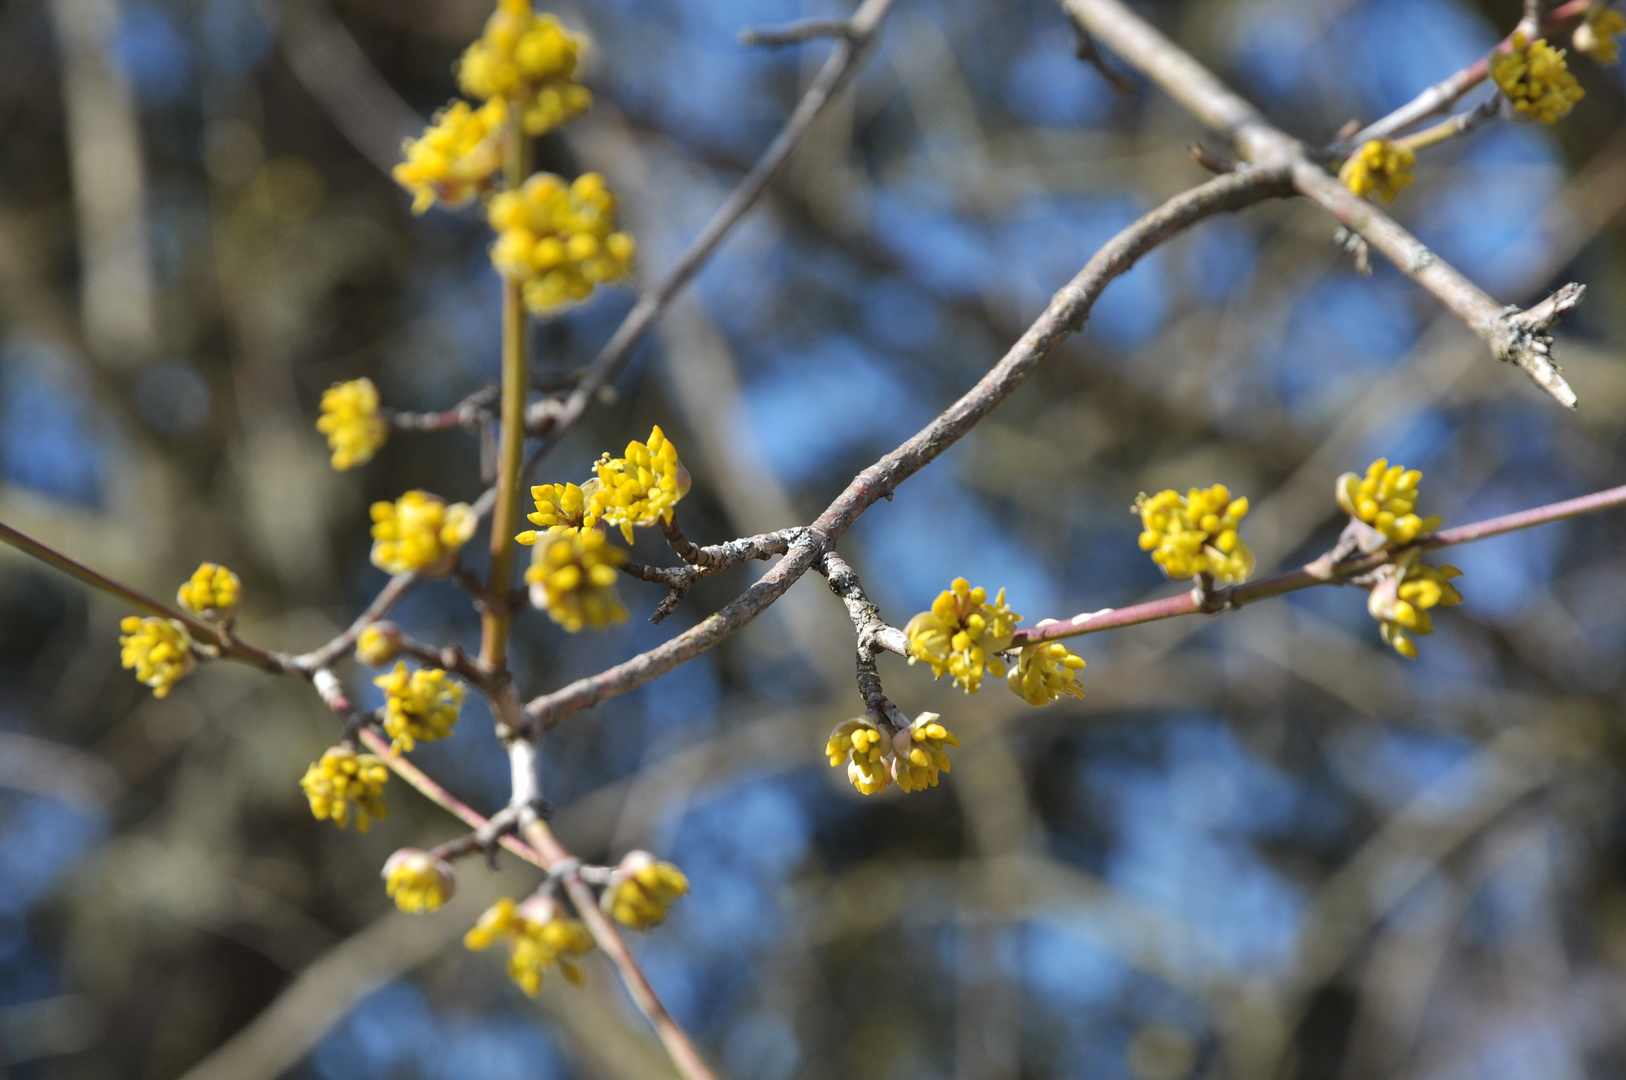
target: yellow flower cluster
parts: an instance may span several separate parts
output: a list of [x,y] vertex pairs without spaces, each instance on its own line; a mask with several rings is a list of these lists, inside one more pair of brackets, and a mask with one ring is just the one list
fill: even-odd
[[1004,663],[997,654],[1009,648],[1017,624],[1023,617],[1013,612],[1005,600],[1005,593],[1002,588],[992,603],[988,602],[985,588],[971,588],[965,578],[957,578],[934,601],[930,610],[914,616],[904,628],[910,648],[909,664],[924,660],[931,668],[935,679],[947,673],[968,693],[977,693],[986,669],[999,678],[1005,675]]
[[544,532],[526,531],[515,536],[518,543],[529,546],[537,542],[539,535],[548,535],[561,531],[577,531],[583,527],[591,492],[597,490],[597,481],[589,481],[585,488],[572,483],[537,485],[530,489],[537,511],[527,516],[529,521]]
[[867,795],[881,792],[894,780],[905,793],[937,785],[940,773],[952,771],[945,747],[960,745],[957,739],[940,721],[938,713],[922,712],[910,726],[887,732],[865,716],[845,721],[833,730],[825,748],[832,768],[846,762],[848,778],[859,792]]
[[331,464],[335,470],[346,470],[369,461],[388,438],[389,427],[380,414],[380,400],[375,385],[368,379],[363,378],[335,384],[324,392],[320,404],[321,414],[316,423],[317,430],[326,436],[332,453]]
[[1399,192],[1415,181],[1411,170],[1415,164],[1415,151],[1386,140],[1370,140],[1349,156],[1339,172],[1339,181],[1357,195],[1367,199],[1376,194],[1386,202],[1392,202]]
[[387,894],[394,899],[399,909],[410,914],[420,914],[438,910],[455,892],[456,882],[452,867],[445,861],[419,849],[403,848],[392,854],[383,867],[381,876],[385,879]]
[[1252,552],[1238,534],[1238,526],[1249,510],[1247,498],[1231,499],[1228,489],[1220,483],[1206,489],[1192,488],[1185,497],[1170,489],[1153,496],[1139,495],[1133,508],[1141,517],[1144,530],[1138,539],[1142,550],[1151,551],[1153,559],[1171,579],[1184,580],[1205,572],[1221,583],[1245,581],[1255,566]]
[[601,908],[623,925],[646,931],[664,921],[672,903],[689,893],[689,883],[680,868],[668,862],[659,862],[646,852],[634,851],[625,856],[614,872],[610,882],[601,897]]
[[676,449],[659,426],[654,426],[647,443],[630,441],[622,458],[612,458],[606,451],[595,467],[597,486],[589,495],[584,523],[590,527],[601,519],[620,528],[627,543],[633,542],[633,526],[650,527],[661,521],[671,523],[676,503],[689,491],[691,477],[679,461]]
[[388,815],[382,792],[390,774],[382,759],[370,754],[358,754],[348,746],[337,746],[326,750],[318,763],[311,764],[300,783],[308,798],[313,816],[318,820],[332,820],[337,827],[344,828],[353,812],[358,832],[367,832],[374,820],[383,821]]
[[586,173],[570,183],[550,173],[536,173],[517,191],[502,191],[490,201],[487,220],[498,235],[491,253],[494,266],[509,279],[522,283],[525,303],[535,314],[543,314],[587,298],[596,286],[627,277],[636,246],[628,233],[616,231],[616,200],[597,173]]
[[459,79],[463,93],[478,99],[507,98],[519,104],[521,123],[527,133],[537,136],[583,112],[593,104],[591,92],[572,78],[587,40],[564,29],[552,14],[536,14],[528,0],[499,0],[496,11],[490,16],[481,38],[470,45],[459,63]]
[[355,650],[357,659],[368,666],[381,667],[395,659],[401,653],[401,638],[399,628],[389,622],[374,622],[363,628],[357,638]]
[[1371,615],[1380,621],[1381,638],[1403,656],[1415,659],[1418,654],[1413,635],[1431,634],[1434,630],[1429,610],[1436,606],[1453,606],[1461,602],[1462,596],[1449,582],[1462,574],[1457,568],[1447,565],[1436,567],[1422,562],[1419,551],[1412,550],[1392,567],[1390,572],[1369,594],[1368,608]]
[[1584,97],[1584,91],[1566,65],[1565,50],[1555,49],[1541,38],[1532,42],[1521,32],[1515,32],[1510,53],[1496,52],[1491,55],[1490,75],[1519,113],[1535,118],[1546,124],[1552,124],[1567,114],[1575,103]]
[[225,567],[205,561],[178,590],[177,601],[184,610],[214,618],[222,618],[234,609],[241,597],[241,582],[237,575]]
[[502,166],[504,129],[507,121],[507,100],[496,96],[476,110],[463,100],[454,101],[435,115],[433,122],[419,139],[407,139],[402,149],[406,159],[395,166],[391,174],[398,184],[413,194],[413,213],[423,213],[436,201],[453,207],[465,204],[482,192]]
[[185,626],[177,621],[154,617],[127,616],[120,623],[121,664],[124,669],[135,669],[137,680],[152,689],[154,698],[165,698],[173,685],[192,671],[196,661],[191,649],[191,638]]
[[441,669],[421,669],[409,672],[404,662],[398,662],[394,670],[373,680],[385,693],[384,729],[393,739],[392,750],[397,753],[411,752],[418,741],[433,741],[450,735],[458,718],[464,687]]
[[1614,39],[1615,35],[1626,33],[1626,15],[1598,1],[1588,8],[1585,19],[1579,24],[1573,33],[1572,44],[1577,51],[1589,56],[1598,63],[1613,64],[1619,59],[1618,47]]
[[[1086,667],[1086,662],[1059,642],[1052,641],[1023,646],[1008,676],[1008,685],[1015,694],[1034,706],[1048,705],[1063,696],[1084,697],[1083,691],[1075,681],[1076,673]],[[1037,624],[1041,627],[1055,621],[1046,619]]]
[[394,502],[376,502],[371,507],[373,545],[370,559],[375,565],[391,574],[415,572],[429,576],[442,576],[453,569],[457,551],[474,535],[478,519],[469,505],[461,503],[448,506],[443,499],[423,491],[415,490],[406,493]]
[[592,528],[574,532],[562,531],[543,538],[533,549],[533,562],[526,574],[532,603],[548,612],[551,619],[571,633],[579,632],[585,626],[600,629],[612,623],[626,620],[627,614],[614,588],[617,577],[617,568],[626,562],[626,552],[608,544],[603,533]]
[[1439,527],[1442,518],[1435,516],[1421,518],[1414,512],[1422,473],[1416,470],[1405,470],[1400,465],[1390,466],[1385,458],[1379,458],[1370,465],[1364,477],[1349,472],[1340,476],[1336,484],[1335,493],[1338,504],[1346,513],[1372,527],[1393,543],[1402,545],[1410,543],[1419,536],[1427,536]]
[[593,946],[592,936],[582,922],[560,914],[557,902],[550,896],[531,896],[521,906],[509,898],[503,898],[486,911],[464,937],[465,946],[472,950],[485,950],[505,937],[510,950],[507,969],[512,980],[528,995],[534,997],[539,993],[545,969],[556,963],[568,982],[576,986],[582,985],[583,975],[570,958],[589,952]]

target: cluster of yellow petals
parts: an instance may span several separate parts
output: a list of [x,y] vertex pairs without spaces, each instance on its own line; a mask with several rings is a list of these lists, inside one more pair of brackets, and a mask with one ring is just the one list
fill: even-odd
[[595,466],[597,486],[588,496],[584,524],[591,526],[601,519],[620,528],[627,543],[633,542],[633,526],[649,527],[662,521],[671,523],[676,503],[690,490],[690,476],[680,462],[675,447],[659,426],[654,426],[647,443],[630,441],[622,457],[612,458],[607,451]]
[[1457,568],[1447,565],[1435,567],[1422,562],[1419,551],[1413,550],[1392,567],[1389,574],[1369,594],[1368,608],[1371,615],[1379,620],[1382,639],[1403,656],[1415,659],[1418,655],[1414,636],[1431,634],[1434,628],[1428,611],[1436,606],[1452,606],[1461,602],[1462,596],[1450,582],[1462,574]]
[[689,884],[686,877],[678,867],[668,862],[657,861],[646,852],[636,851],[627,855],[617,867],[601,898],[601,908],[623,925],[646,931],[664,921],[673,902],[688,894]]
[[370,561],[390,574],[414,572],[430,576],[442,576],[453,569],[457,552],[473,535],[477,527],[477,517],[469,505],[461,503],[448,505],[443,499],[420,490],[406,492],[393,503],[385,501],[374,503],[371,508],[373,546]]
[[544,534],[533,549],[533,561],[525,576],[533,605],[546,610],[553,621],[573,634],[588,626],[597,629],[626,619],[627,614],[615,590],[618,568],[626,562],[626,552],[608,544],[602,530],[583,529],[578,531],[561,531]]
[[174,684],[191,672],[195,665],[195,658],[191,650],[191,638],[185,626],[178,621],[154,617],[127,616],[120,623],[121,666],[126,669],[134,669],[139,682],[151,688],[155,698],[165,698]]
[[568,32],[553,15],[535,13],[529,0],[500,0],[481,37],[469,46],[459,62],[459,82],[464,94],[479,99],[505,98],[516,102],[524,131],[537,136],[585,111],[592,103],[591,91],[574,80],[579,57],[586,47],[586,38]]
[[494,266],[509,279],[522,283],[524,303],[534,313],[545,314],[588,297],[597,285],[626,278],[636,248],[632,237],[616,228],[616,200],[598,173],[584,173],[572,183],[550,173],[536,173],[517,191],[503,191],[491,199],[487,218],[498,236],[491,253]]
[[1516,32],[1511,40],[1512,50],[1509,54],[1499,51],[1491,54],[1490,75],[1519,113],[1535,118],[1546,124],[1552,124],[1567,114],[1585,94],[1574,75],[1568,70],[1564,49],[1555,49],[1542,39],[1531,42],[1523,32]]
[[1001,589],[992,603],[988,603],[986,589],[971,587],[965,578],[957,578],[934,601],[930,610],[914,616],[904,628],[909,644],[909,664],[924,661],[930,666],[935,679],[947,673],[968,693],[976,693],[986,670],[998,677],[1005,676],[1004,662],[996,655],[1008,649],[1021,615],[1014,613],[1005,601],[1005,591]]
[[357,637],[355,651],[357,659],[368,666],[381,667],[396,659],[401,654],[401,637],[399,629],[391,622],[375,622],[364,627]]
[[391,170],[396,182],[413,194],[413,213],[423,213],[436,201],[451,207],[463,205],[482,193],[502,166],[504,130],[508,116],[506,100],[498,96],[477,109],[458,99],[436,114],[432,123],[418,139],[407,139],[402,147],[405,159]]
[[381,875],[386,883],[386,892],[403,912],[420,914],[438,910],[455,892],[456,883],[453,868],[445,861],[420,849],[404,848],[395,852],[384,864]]
[[235,608],[241,597],[241,582],[237,575],[224,566],[204,562],[178,590],[177,601],[184,610],[214,618],[223,617]]
[[540,535],[548,535],[561,530],[575,532],[583,527],[590,494],[597,489],[597,481],[589,481],[585,488],[572,483],[538,485],[530,489],[537,510],[528,515],[528,520],[544,532],[526,531],[519,534],[515,538],[518,543],[528,546],[535,544]]
[[369,461],[388,438],[389,426],[380,414],[380,400],[375,385],[368,379],[363,378],[335,384],[324,392],[320,404],[321,414],[316,423],[317,430],[326,436],[331,450],[331,466],[337,470],[346,470]]
[[1375,529],[1389,541],[1399,545],[1408,544],[1420,536],[1427,536],[1439,527],[1442,518],[1435,516],[1421,518],[1414,512],[1422,473],[1416,470],[1406,470],[1398,465],[1390,466],[1386,458],[1379,458],[1370,465],[1364,477],[1345,472],[1337,481],[1335,491],[1338,504],[1348,514]]
[[578,920],[560,915],[556,901],[550,897],[532,896],[521,906],[509,898],[499,899],[464,936],[464,945],[471,950],[485,950],[505,938],[510,950],[507,968],[510,978],[528,995],[534,997],[539,993],[546,968],[556,963],[568,982],[578,987],[583,984],[583,974],[570,958],[590,952],[594,942],[585,925]]
[[1222,583],[1244,582],[1254,569],[1253,553],[1238,534],[1238,525],[1250,509],[1246,497],[1232,499],[1226,486],[1217,483],[1207,490],[1192,488],[1185,497],[1170,489],[1149,497],[1141,493],[1132,509],[1141,516],[1144,530],[1138,539],[1142,550],[1151,551],[1153,559],[1171,579],[1184,580],[1205,573]]
[[1613,36],[1626,33],[1626,15],[1598,1],[1589,7],[1585,17],[1573,32],[1572,44],[1576,50],[1603,64],[1613,64],[1618,60],[1619,52]]
[[308,799],[313,816],[318,820],[332,820],[337,827],[344,829],[353,813],[358,832],[368,832],[373,821],[386,819],[388,810],[382,795],[390,773],[381,758],[368,754],[359,754],[348,746],[336,746],[325,751],[319,762],[311,764],[301,780],[301,785]]
[[[1059,642],[1051,641],[1027,645],[1022,648],[1007,677],[1008,684],[1012,692],[1033,706],[1048,705],[1063,696],[1083,697],[1084,693],[1076,681],[1076,674],[1086,666],[1086,662]],[[1042,627],[1055,620],[1043,620],[1037,626]]]
[[958,740],[941,722],[938,714],[924,711],[908,726],[895,729],[878,725],[866,717],[854,718],[837,725],[827,741],[826,754],[833,768],[846,764],[848,779],[860,793],[867,795],[884,791],[894,780],[905,793],[937,785],[940,773],[952,771],[946,747],[960,745]]
[[1349,156],[1339,172],[1339,180],[1354,193],[1364,198],[1371,198],[1374,194],[1391,203],[1401,190],[1415,182],[1412,170],[1415,164],[1415,152],[1410,148],[1394,144],[1387,140],[1378,139],[1369,141]]
[[384,729],[392,738],[392,750],[397,753],[411,752],[418,741],[433,741],[450,735],[458,719],[464,686],[449,676],[444,670],[429,668],[409,672],[404,662],[398,662],[393,671],[375,678],[374,683],[385,691]]

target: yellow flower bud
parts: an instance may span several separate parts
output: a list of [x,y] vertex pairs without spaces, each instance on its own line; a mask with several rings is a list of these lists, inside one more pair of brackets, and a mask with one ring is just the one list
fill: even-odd
[[238,576],[225,567],[206,562],[201,564],[188,581],[181,586],[177,594],[177,602],[183,609],[209,618],[220,619],[230,614],[240,600],[241,584]]
[[437,496],[417,490],[406,493],[393,503],[377,502],[371,506],[373,546],[371,557],[373,564],[391,574],[411,572],[433,577],[449,574],[455,565],[457,552],[473,535],[477,526],[477,517],[467,504],[460,503],[449,506]]
[[1512,103],[1517,112],[1550,125],[1567,114],[1575,103],[1584,97],[1584,91],[1566,65],[1565,50],[1552,48],[1545,40],[1529,41],[1523,32],[1516,32],[1511,41],[1511,53],[1498,51],[1492,54],[1490,65],[1491,77]]
[[623,925],[646,931],[665,920],[673,902],[690,892],[687,879],[674,864],[657,861],[645,851],[634,851],[625,856],[612,875],[611,881],[601,896],[601,908]]
[[517,191],[501,192],[490,201],[487,219],[499,235],[492,249],[493,264],[504,276],[523,284],[522,293],[529,308],[539,316],[587,298],[596,286],[628,277],[635,248],[631,237],[616,231],[616,199],[596,173],[585,174],[570,185],[553,174],[536,173]]
[[592,103],[591,93],[573,78],[580,55],[587,47],[587,38],[567,32],[553,15],[535,13],[527,0],[502,0],[487,23],[483,36],[468,47],[459,63],[459,78],[462,90],[471,97],[483,99],[508,98],[520,108],[521,124],[529,135],[540,135],[586,110]]
[[[1024,646],[1008,676],[1008,684],[1013,693],[1035,706],[1047,705],[1063,696],[1084,697],[1083,691],[1075,681],[1076,673],[1086,667],[1086,661],[1071,652],[1062,643],[1051,641]],[[1042,627],[1056,620],[1043,620],[1037,626]]]
[[1414,182],[1412,169],[1415,164],[1415,152],[1407,147],[1396,145],[1386,140],[1370,140],[1349,156],[1339,173],[1339,180],[1357,195],[1368,198],[1375,194],[1387,202],[1392,202],[1399,192]]
[[618,568],[626,562],[626,552],[608,544],[602,531],[592,529],[572,530],[549,531],[533,548],[533,561],[525,576],[533,605],[545,609],[552,620],[573,634],[586,627],[597,629],[626,619],[627,614],[615,590]]
[[382,621],[369,624],[358,634],[355,651],[357,659],[370,667],[381,667],[396,659],[401,651],[401,636],[399,628],[390,622]]
[[311,764],[301,782],[316,820],[332,820],[337,827],[344,829],[353,813],[358,832],[367,833],[373,821],[387,818],[387,810],[382,793],[390,773],[381,758],[369,754],[359,754],[348,746],[335,746],[324,752],[319,762]]
[[1004,661],[997,655],[1010,647],[1011,639],[1022,616],[1009,608],[1002,588],[992,603],[988,603],[986,589],[971,587],[966,579],[958,578],[934,600],[930,610],[915,615],[904,628],[910,649],[909,662],[926,661],[936,679],[946,673],[968,693],[976,693],[987,670],[997,677],[1005,677]]
[[477,110],[464,101],[454,101],[435,115],[433,122],[419,139],[408,139],[404,145],[405,160],[393,168],[392,178],[414,195],[413,212],[422,213],[437,201],[452,207],[466,204],[488,187],[502,166],[504,136],[507,119],[507,102],[495,97]]
[[534,997],[539,993],[546,967],[556,964],[569,983],[579,987],[584,978],[570,958],[588,953],[594,944],[590,933],[581,921],[563,915],[559,903],[551,895],[530,896],[522,905],[504,897],[486,911],[464,937],[465,946],[472,950],[485,950],[501,939],[507,939],[510,952],[507,969],[511,979],[528,995]]
[[1435,531],[1442,521],[1438,516],[1421,517],[1415,513],[1422,472],[1391,466],[1385,458],[1379,458],[1370,465],[1364,477],[1349,472],[1339,476],[1335,486],[1335,497],[1342,510],[1381,533],[1385,539],[1396,546],[1408,544]]
[[385,879],[387,894],[394,899],[399,909],[407,913],[420,914],[437,910],[455,893],[456,881],[452,867],[445,861],[419,849],[403,848],[392,854],[383,867],[381,876]]
[[600,520],[619,526],[627,543],[633,542],[633,526],[647,527],[673,520],[675,504],[690,490],[690,475],[679,461],[676,449],[659,426],[654,426],[647,443],[630,441],[622,458],[612,458],[606,451],[596,466],[596,487],[588,496],[583,523],[590,527]]
[[441,669],[421,669],[409,673],[404,662],[398,662],[393,671],[374,679],[374,683],[385,691],[383,728],[393,738],[392,751],[403,754],[414,750],[417,741],[432,741],[450,735],[458,718],[464,687]]
[[335,384],[323,393],[320,405],[321,414],[316,423],[317,430],[326,436],[332,453],[331,464],[335,470],[345,470],[364,463],[371,459],[388,437],[389,427],[380,414],[379,394],[370,379],[363,378]]
[[1244,582],[1254,569],[1254,554],[1238,534],[1239,523],[1250,510],[1246,497],[1233,499],[1225,486],[1217,483],[1208,489],[1192,488],[1185,497],[1170,489],[1151,496],[1139,495],[1132,510],[1141,516],[1143,529],[1138,542],[1171,579],[1184,580],[1205,573],[1220,583]]
[[120,622],[121,666],[135,671],[137,680],[152,689],[154,698],[166,698],[173,685],[192,671],[196,661],[191,649],[191,638],[185,626],[177,621],[153,617],[128,616]]

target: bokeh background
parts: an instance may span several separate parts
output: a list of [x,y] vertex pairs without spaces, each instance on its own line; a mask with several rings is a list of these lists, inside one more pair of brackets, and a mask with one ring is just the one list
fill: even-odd
[[[1238,612],[1081,639],[1086,699],[1033,710],[993,683],[970,699],[887,657],[882,677],[906,711],[939,710],[964,743],[944,784],[922,795],[860,798],[820,756],[827,729],[856,711],[849,624],[813,576],[742,634],[655,684],[571,719],[545,740],[545,783],[563,840],[589,859],[646,846],[685,868],[695,891],[638,950],[663,997],[723,1072],[739,1080],[1047,1077],[1576,1078],[1626,1074],[1625,570],[1618,513],[1457,549],[1465,598],[1409,663],[1383,647],[1357,590],[1321,589]],[[402,136],[453,94],[452,62],[489,12],[484,0],[6,0],[0,7],[0,518],[160,596],[207,558],[243,576],[242,633],[264,646],[307,649],[347,623],[385,579],[368,562],[366,504],[416,486],[466,500],[482,491],[477,441],[464,432],[394,438],[370,466],[334,475],[312,421],[323,388],[365,374],[397,408],[442,409],[497,376],[499,291],[477,211],[414,216],[386,174]],[[1582,409],[1567,415],[1385,264],[1362,279],[1311,208],[1282,202],[1202,224],[1110,287],[1087,328],[960,446],[868,514],[841,547],[898,625],[959,574],[1007,594],[1028,622],[1174,592],[1136,545],[1135,493],[1221,481],[1254,499],[1247,529],[1265,572],[1324,551],[1338,530],[1332,479],[1381,455],[1426,470],[1424,508],[1458,523],[1626,481],[1626,137],[1621,70],[1579,62],[1586,99],[1559,127],[1499,124],[1427,155],[1395,212],[1436,250],[1505,301],[1528,303],[1570,277],[1590,287],[1559,348]],[[486,902],[534,886],[534,872],[464,863],[458,901],[433,917],[396,914],[376,877],[390,850],[451,838],[455,824],[397,782],[389,821],[362,838],[311,820],[296,781],[337,730],[306,684],[211,664],[159,703],[117,666],[119,604],[0,551],[0,1072],[17,1078],[554,1080],[670,1074],[604,963],[578,993],[553,980],[535,1004],[457,939]],[[1202,179],[1185,148],[1206,135],[1156,90],[1117,91],[1080,61],[1060,9],[1039,0],[899,0],[873,62],[539,478],[582,480],[596,455],[663,425],[697,479],[681,518],[703,543],[808,520],[864,465],[914,431],[984,372],[1102,241],[1157,201]],[[603,0],[559,10],[592,37],[593,112],[539,147],[544,168],[607,174],[651,276],[669,264],[768,141],[829,47],[743,50],[739,29],[844,10],[816,0]],[[1298,136],[1322,142],[1350,118],[1372,119],[1483,52],[1518,16],[1505,0],[1195,0],[1138,5]],[[641,622],[661,593],[629,581],[627,625],[571,638],[533,612],[516,631],[520,687],[534,694],[648,648],[715,608],[761,570],[742,568],[704,583],[662,627]],[[488,812],[506,801],[506,765],[477,702],[452,737],[415,755],[457,794]],[[633,301],[615,288],[534,333],[539,383],[567,386]],[[478,623],[456,587],[421,586],[399,613],[419,638],[474,643]],[[349,669],[351,692],[373,703],[368,671]]]

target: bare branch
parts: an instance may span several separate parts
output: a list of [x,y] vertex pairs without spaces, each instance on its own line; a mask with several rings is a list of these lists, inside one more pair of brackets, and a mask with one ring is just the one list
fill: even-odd
[[749,28],[741,31],[738,38],[740,44],[747,47],[764,46],[781,46],[821,38],[833,38],[852,40],[854,34],[853,19],[807,19],[781,27],[759,28]]

